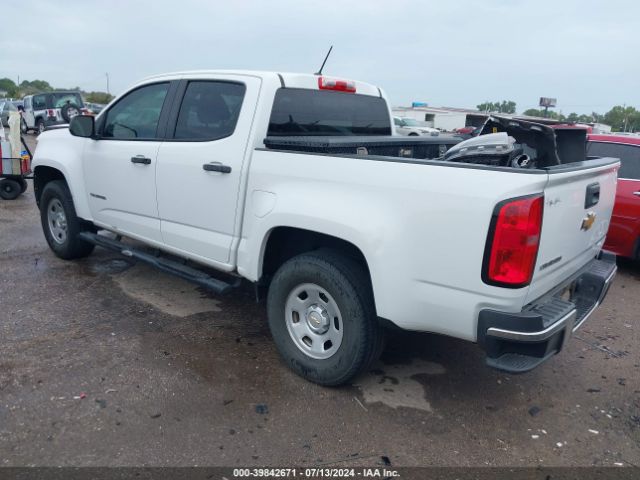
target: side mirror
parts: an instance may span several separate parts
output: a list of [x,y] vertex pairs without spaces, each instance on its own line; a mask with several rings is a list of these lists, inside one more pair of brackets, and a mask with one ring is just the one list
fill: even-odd
[[95,138],[95,120],[93,116],[77,115],[72,117],[69,125],[69,129],[71,134],[78,137],[89,138]]

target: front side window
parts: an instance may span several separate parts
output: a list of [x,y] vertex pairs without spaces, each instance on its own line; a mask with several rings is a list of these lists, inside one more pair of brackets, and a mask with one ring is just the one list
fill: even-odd
[[618,175],[619,178],[640,180],[640,146],[600,142],[588,142],[587,155],[592,156],[620,158],[621,166]]
[[311,135],[324,136],[391,135],[391,121],[386,101],[382,98],[366,95],[330,91],[290,88],[282,88],[277,91],[272,110],[268,131],[268,136],[306,136]]
[[161,112],[169,87],[169,83],[161,83],[141,87],[129,93],[117,102],[107,113],[104,125],[102,129],[102,137],[122,140],[141,139],[156,139],[158,126]]
[[174,134],[174,139],[199,141],[220,139],[232,135],[238,120],[246,88],[244,84],[220,81],[190,81],[187,86],[181,105]]

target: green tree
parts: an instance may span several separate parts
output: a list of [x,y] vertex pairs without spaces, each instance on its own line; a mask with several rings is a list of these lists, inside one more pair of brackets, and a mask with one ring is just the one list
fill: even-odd
[[508,101],[504,100],[501,102],[485,102],[477,105],[477,109],[483,112],[506,113],[511,114],[515,113],[516,109],[516,103],[510,100]]
[[110,102],[114,97],[114,96],[108,93],[104,92],[90,92],[84,95],[85,101],[93,103],[106,104]]
[[538,109],[531,108],[529,109],[528,109],[523,112],[523,115],[527,116],[542,117],[544,113],[544,112]]
[[602,122],[611,126],[613,131],[634,131],[640,129],[640,112],[633,107],[622,106],[618,105],[613,107],[611,110],[604,114]]
[[545,111],[541,109],[537,109],[531,108],[523,112],[523,115],[529,116],[540,117],[544,118],[544,117],[555,120],[564,121],[568,118],[562,114],[551,110],[545,113]]
[[1,79],[0,80],[0,90],[7,92],[6,95],[8,97],[13,97],[17,96],[18,91],[17,86],[14,81],[8,78],[3,78]]
[[34,94],[42,92],[52,91],[53,87],[46,81],[42,80],[37,80],[29,81],[25,80],[20,83],[19,90],[21,95],[25,95]]

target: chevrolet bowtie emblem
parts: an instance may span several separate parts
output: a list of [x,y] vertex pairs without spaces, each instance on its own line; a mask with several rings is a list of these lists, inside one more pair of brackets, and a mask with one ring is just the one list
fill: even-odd
[[587,231],[588,230],[592,227],[594,223],[596,218],[596,214],[593,212],[589,212],[586,216],[582,221],[581,230]]

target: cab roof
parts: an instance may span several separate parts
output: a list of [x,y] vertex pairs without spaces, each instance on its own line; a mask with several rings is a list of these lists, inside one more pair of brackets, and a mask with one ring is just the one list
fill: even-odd
[[229,69],[229,70],[217,69],[211,70],[198,70],[175,72],[155,75],[147,77],[139,83],[145,83],[151,80],[165,79],[169,80],[187,77],[226,75],[231,75],[250,76],[279,82],[282,87],[287,88],[319,89],[318,78],[333,79],[348,82],[355,84],[355,93],[374,96],[383,96],[381,90],[376,86],[363,82],[332,75],[319,75],[304,73],[242,70]]

